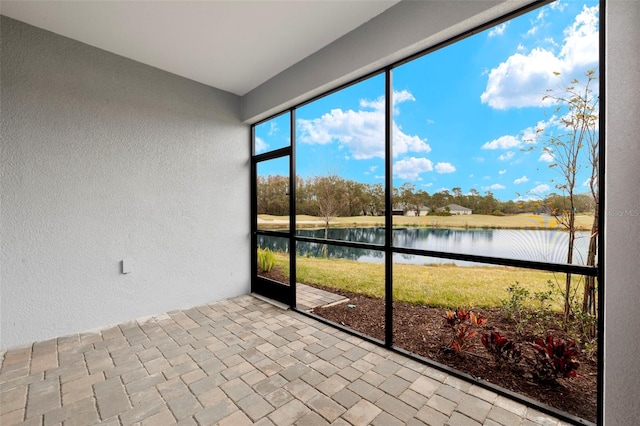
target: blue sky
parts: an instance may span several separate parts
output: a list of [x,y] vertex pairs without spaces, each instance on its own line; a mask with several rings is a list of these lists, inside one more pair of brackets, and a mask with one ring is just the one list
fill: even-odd
[[[396,68],[393,72],[394,109],[393,148],[393,187],[399,187],[407,181],[430,193],[459,186],[465,194],[474,189],[482,193],[490,191],[500,200],[540,198],[555,190],[553,180],[559,178],[558,172],[548,166],[554,163],[553,155],[543,151],[545,136],[558,131],[554,104],[543,99],[547,89],[560,90],[574,78],[584,79],[585,71],[598,67],[598,6],[596,1],[569,1],[553,3]],[[362,183],[384,183],[384,75],[379,75],[299,108],[296,113],[296,162],[297,174],[305,177],[334,173]],[[282,116],[256,127],[256,153],[289,145],[288,116]],[[281,161],[261,165],[259,174],[287,174]],[[588,191],[586,170],[579,175],[578,193]],[[536,135],[536,128],[545,128],[544,132]]]

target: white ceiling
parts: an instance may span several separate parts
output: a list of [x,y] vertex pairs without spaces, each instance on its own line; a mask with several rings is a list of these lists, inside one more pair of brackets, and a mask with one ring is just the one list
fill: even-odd
[[338,1],[316,0],[278,1],[273,0],[161,1],[3,1],[0,6],[0,13],[7,16],[172,73],[239,95],[243,95],[282,71],[371,19],[400,0],[342,0]]

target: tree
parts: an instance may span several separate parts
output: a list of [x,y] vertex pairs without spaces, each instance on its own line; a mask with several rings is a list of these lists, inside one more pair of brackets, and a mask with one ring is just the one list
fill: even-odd
[[[404,211],[414,211],[419,216],[419,207],[414,193],[415,185],[409,182],[405,182],[399,189],[399,195],[398,199],[403,206]],[[395,200],[393,204],[396,204]]]
[[329,225],[332,218],[342,215],[346,210],[347,205],[345,186],[345,181],[337,175],[334,174],[326,176],[316,176],[311,179],[311,184],[315,200],[315,207],[317,215],[323,219],[325,232],[324,233],[324,239],[328,238]]
[[365,201],[366,210],[373,216],[377,216],[381,214],[385,207],[385,193],[383,185],[381,183],[377,183],[372,185],[367,185],[367,188],[365,192]]
[[[555,183],[555,187],[566,195],[566,204],[560,208],[554,206],[552,213],[565,228],[569,235],[567,258],[567,263],[573,263],[576,227],[575,220],[577,210],[576,181],[579,172],[588,167],[590,174],[590,189],[594,207],[594,219],[587,258],[587,266],[595,266],[598,228],[598,163],[599,159],[598,132],[599,101],[591,86],[597,78],[593,69],[586,72],[586,81],[583,85],[575,78],[561,93],[555,94],[551,88],[543,99],[553,99],[557,106],[553,114],[564,114],[559,120],[560,133],[556,135],[549,135],[543,151],[555,159],[549,167],[554,168],[560,173],[561,180]],[[595,312],[595,281],[591,278],[587,278],[584,285],[583,312]],[[568,273],[565,280],[564,297],[564,315],[566,324],[571,314],[572,275]]]
[[343,180],[345,194],[343,196],[347,204],[344,214],[347,216],[359,216],[363,214],[365,209],[364,202],[365,185],[361,183],[351,180]]
[[312,195],[310,191],[310,184],[303,178],[297,175],[296,180],[296,190],[295,194],[296,198],[296,215],[303,214],[312,215],[314,212],[311,199]]
[[461,187],[454,187],[452,189],[454,200],[455,201],[459,203],[462,196],[462,191]]
[[451,200],[450,194],[448,190],[442,190],[431,195],[432,204],[432,208],[434,212],[438,208],[443,207],[450,203],[450,198]]
[[477,212],[478,208],[478,201],[481,196],[479,192],[475,189],[471,188],[469,192],[471,200],[471,205],[469,206],[474,212],[475,213],[479,213]]
[[[589,180],[589,186],[593,204],[593,219],[587,256],[587,265],[592,267],[596,265],[597,244],[599,229],[599,138],[598,130],[599,106],[599,99],[593,95],[592,99],[585,99],[585,109],[588,114],[584,118],[587,123],[590,130],[587,139],[587,148],[589,152],[589,165],[591,172]],[[591,276],[585,279],[585,286],[583,296],[583,312],[590,314],[595,317],[597,316],[596,293],[596,286],[595,277]],[[588,75],[587,88],[590,82],[596,78],[593,73]],[[595,335],[595,329],[591,329],[592,335]]]
[[257,181],[257,200],[258,214],[285,215],[289,215],[289,204],[288,193],[289,177],[278,175],[269,175],[267,176],[258,176]]
[[417,208],[416,215],[419,216],[421,211],[419,207],[426,207],[428,210],[428,207],[431,203],[431,198],[427,191],[420,189],[415,192],[414,197]]
[[493,195],[492,191],[486,191],[485,196],[481,198],[479,205],[479,212],[485,214],[490,214],[497,210],[498,202]]

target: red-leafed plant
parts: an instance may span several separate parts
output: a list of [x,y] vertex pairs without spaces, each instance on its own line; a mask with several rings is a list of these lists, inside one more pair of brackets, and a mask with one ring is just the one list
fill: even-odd
[[463,354],[476,345],[473,340],[478,334],[474,329],[485,325],[487,320],[484,318],[464,309],[458,308],[454,311],[447,311],[443,317],[446,323],[451,329],[453,334],[453,338],[449,345],[457,354]]
[[577,377],[577,370],[580,364],[575,358],[579,352],[575,343],[571,341],[566,341],[560,338],[555,338],[553,335],[549,334],[546,339],[537,338],[534,343],[530,343],[534,350],[535,355],[535,359],[532,364],[535,372],[534,376],[540,380],[551,381],[561,377],[566,378],[572,378]]
[[487,350],[499,364],[508,364],[514,366],[520,362],[522,358],[522,352],[516,343],[500,333],[498,332],[492,331],[489,333],[482,334],[481,341]]

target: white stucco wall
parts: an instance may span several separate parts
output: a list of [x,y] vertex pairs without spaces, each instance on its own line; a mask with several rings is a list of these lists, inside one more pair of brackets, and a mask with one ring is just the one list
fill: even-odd
[[605,82],[606,86],[605,113],[606,154],[605,183],[606,194],[605,217],[605,310],[604,417],[606,425],[632,425],[640,422],[640,358],[638,354],[638,343],[640,339],[640,121],[640,8],[640,1],[611,0],[606,2],[606,22]]
[[[0,349],[9,347],[242,294],[249,292],[249,127],[240,122],[240,101],[238,97],[21,23],[2,16],[1,110],[1,192]],[[131,274],[121,274],[120,260],[130,261]]]

